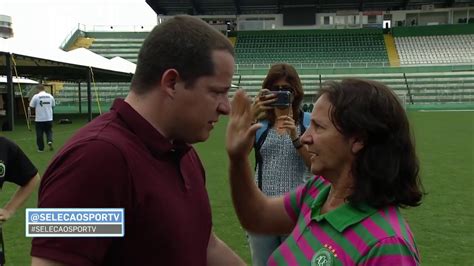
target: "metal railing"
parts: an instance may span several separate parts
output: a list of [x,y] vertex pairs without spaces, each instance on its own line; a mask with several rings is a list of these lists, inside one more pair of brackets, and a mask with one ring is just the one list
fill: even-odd
[[[346,68],[359,68],[380,67],[390,67],[390,62],[344,62],[322,63],[298,63],[286,62],[298,69],[323,69]],[[243,69],[268,69],[275,63],[265,63],[261,64],[235,64],[236,70]]]
[[[384,61],[386,62],[344,62],[322,63],[303,63],[285,62],[292,65],[298,69],[328,69],[351,68],[387,68],[391,67],[390,62]],[[436,64],[402,64],[401,67],[419,67],[442,66],[451,66],[474,65],[474,60],[469,60],[471,61],[461,62],[438,63]],[[239,63],[235,64],[235,70],[262,69],[268,70],[272,65],[279,62],[272,63],[267,63],[251,64]]]

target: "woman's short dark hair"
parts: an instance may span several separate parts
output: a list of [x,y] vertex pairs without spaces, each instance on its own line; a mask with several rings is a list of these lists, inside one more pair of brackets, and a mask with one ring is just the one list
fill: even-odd
[[[294,91],[292,105],[293,117],[296,123],[299,119],[300,106],[303,99],[304,94],[301,81],[299,76],[295,68],[291,65],[284,63],[280,63],[272,65],[262,85],[262,88],[266,88],[268,89],[274,85],[279,80],[283,79],[290,84]],[[274,124],[275,120],[275,115],[273,111],[269,111],[271,112],[267,112],[267,117],[271,124]]]
[[214,65],[212,59],[212,52],[218,50],[223,50],[228,52],[234,57],[234,50],[232,45],[228,39],[224,35],[202,20],[198,18],[186,15],[180,15],[172,18],[157,26],[153,29],[145,40],[139,52],[136,69],[131,86],[132,90],[138,93],[144,93],[154,87],[161,78],[164,72],[169,69],[176,69],[179,73],[180,77],[184,80],[187,86],[192,86],[197,78],[214,74]]
[[353,194],[346,198],[350,203],[356,205],[364,203],[377,208],[393,205],[402,207],[419,205],[424,193],[419,174],[419,163],[416,153],[406,113],[398,98],[391,89],[378,82],[351,78],[337,82],[333,81],[324,83],[317,96],[326,95],[331,103],[330,117],[332,122],[345,137],[355,137],[363,142],[364,146],[357,154],[352,166],[352,174],[354,178]]

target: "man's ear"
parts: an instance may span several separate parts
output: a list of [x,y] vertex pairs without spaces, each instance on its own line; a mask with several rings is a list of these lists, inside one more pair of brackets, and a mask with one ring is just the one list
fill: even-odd
[[352,142],[352,145],[351,150],[353,154],[355,154],[359,152],[360,150],[364,148],[364,140],[363,142],[362,138],[353,138],[351,142]]
[[168,95],[172,98],[173,98],[175,93],[176,93],[175,86],[179,79],[179,74],[177,70],[175,69],[167,69],[163,74],[160,83],[162,90]]

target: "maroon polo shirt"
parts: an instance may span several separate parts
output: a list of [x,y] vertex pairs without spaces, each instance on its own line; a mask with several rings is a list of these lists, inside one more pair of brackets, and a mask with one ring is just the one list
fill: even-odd
[[125,208],[125,236],[121,238],[33,238],[31,255],[61,262],[70,265],[206,265],[207,257],[207,247],[212,225],[210,205],[205,185],[205,177],[204,170],[196,152],[192,147],[184,143],[171,144],[127,103],[122,100],[116,100],[109,112],[95,119],[77,132],[60,151],[49,166],[42,179],[39,192],[39,208]]

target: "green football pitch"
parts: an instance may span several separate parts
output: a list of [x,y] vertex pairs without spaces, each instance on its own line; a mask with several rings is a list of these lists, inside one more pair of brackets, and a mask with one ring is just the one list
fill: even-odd
[[[404,214],[414,232],[424,265],[474,265],[474,111],[461,112],[408,112],[415,136],[417,149],[421,164],[421,175],[427,194],[421,207],[404,210]],[[234,213],[230,197],[227,170],[228,162],[224,147],[226,119],[222,119],[207,142],[195,145],[205,166],[207,177],[207,186],[212,207],[214,229],[218,236],[250,264],[250,257],[245,235]],[[16,142],[27,154],[42,174],[54,154],[77,129],[86,123],[84,117],[70,116],[73,123],[68,125],[55,124],[54,129],[56,151],[52,152],[36,153],[34,131],[28,131],[25,124],[17,123],[13,132],[4,132],[0,133]],[[3,227],[7,265],[30,265],[30,255],[31,239],[25,237],[24,208],[18,211]],[[6,182],[0,195],[0,202],[3,206],[17,187]],[[36,207],[37,195],[35,192],[24,207]],[[86,191],[88,188],[76,188]]]

